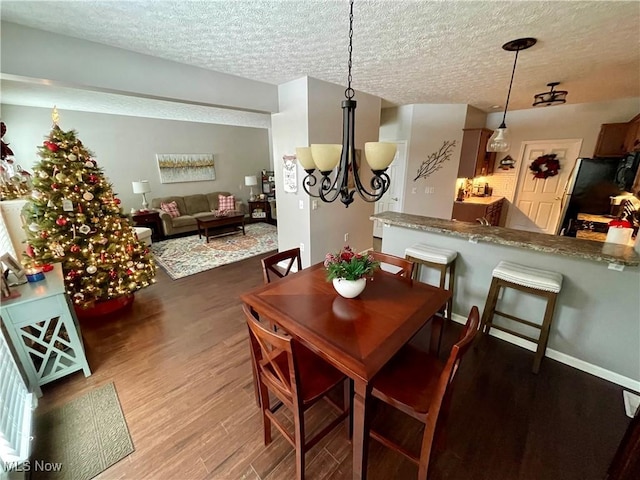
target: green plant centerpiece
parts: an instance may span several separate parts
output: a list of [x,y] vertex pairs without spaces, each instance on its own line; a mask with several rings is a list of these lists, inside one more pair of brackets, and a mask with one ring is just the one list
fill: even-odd
[[325,258],[324,265],[327,272],[327,280],[333,282],[334,287],[339,294],[346,298],[353,298],[359,295],[364,289],[366,285],[366,277],[372,275],[380,265],[370,254],[355,253],[347,244],[339,253],[328,253]]

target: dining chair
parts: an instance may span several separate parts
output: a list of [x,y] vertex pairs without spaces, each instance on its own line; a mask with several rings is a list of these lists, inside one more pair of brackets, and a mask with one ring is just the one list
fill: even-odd
[[[286,276],[290,273],[294,273],[302,269],[301,257],[300,252],[300,248],[294,248],[289,250],[283,251],[262,259],[262,266],[264,283],[267,284],[271,282],[273,276],[273,279],[282,278]],[[281,262],[285,262],[283,266],[277,265]]]
[[[266,447],[272,442],[271,431],[272,423],[295,448],[297,479],[304,480],[305,460],[305,453],[349,415],[349,404],[346,400],[350,394],[345,375],[291,337],[265,328],[264,324],[258,321],[245,304],[243,308],[249,329],[253,367],[256,373],[263,423],[264,442]],[[305,423],[304,412],[323,398],[338,412],[338,416],[332,420],[311,439],[305,439]],[[294,427],[293,435],[276,417],[276,412],[283,404],[293,412]],[[327,396],[328,392],[341,383],[345,385],[345,404],[343,409]],[[280,401],[272,406],[269,397],[270,392]]]
[[406,258],[399,257],[389,254],[379,252],[371,250],[371,251],[366,252],[371,256],[377,261],[383,264],[390,264],[401,269],[394,274],[407,278],[411,278],[413,272],[414,266],[414,262],[404,259]]
[[469,348],[478,330],[479,322],[479,312],[477,307],[473,305],[464,328],[456,344],[454,344],[447,360],[444,364],[434,355],[406,345],[383,368],[372,380],[372,396],[416,419],[424,424],[420,453],[418,458],[406,449],[396,444],[378,432],[366,427],[371,437],[386,446],[400,453],[418,466],[418,480],[426,480],[437,425],[440,430],[442,422],[438,423],[438,419],[446,415],[450,401],[453,382],[463,356]]

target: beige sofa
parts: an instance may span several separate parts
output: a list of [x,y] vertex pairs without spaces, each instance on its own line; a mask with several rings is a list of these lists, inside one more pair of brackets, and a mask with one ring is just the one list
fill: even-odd
[[[227,196],[232,194],[228,192],[213,192],[206,194],[199,194],[184,196],[175,196],[155,198],[151,200],[151,208],[159,212],[165,237],[188,232],[197,231],[197,223],[196,219],[199,217],[211,216],[212,212],[218,209],[218,196],[221,195]],[[181,216],[173,218],[161,209],[161,203],[170,203],[175,201]],[[246,209],[242,201],[236,200],[235,205],[235,210],[246,214]]]

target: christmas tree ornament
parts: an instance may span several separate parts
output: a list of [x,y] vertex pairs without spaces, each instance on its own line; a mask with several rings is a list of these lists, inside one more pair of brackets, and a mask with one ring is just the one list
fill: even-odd
[[104,244],[108,243],[108,239],[105,237],[101,237],[98,241],[101,245],[106,245]]
[[129,269],[127,269],[126,272],[126,274],[130,276],[131,275],[133,274],[133,270]]
[[78,292],[74,294],[74,299],[79,300],[80,300],[84,299],[84,294],[80,292]]
[[40,233],[40,237],[43,239],[47,239],[49,235],[47,231],[45,230]]
[[110,270],[109,273],[110,278],[113,279],[117,278],[117,272],[114,270]]
[[73,210],[73,205],[72,201],[66,198],[65,197],[62,201],[62,203],[63,211],[70,212],[74,211]]
[[56,220],[56,224],[60,226],[63,226],[67,224],[68,220],[65,218],[61,216],[59,216]]
[[37,232],[41,229],[40,228],[39,224],[33,222],[29,225],[28,229],[32,232]]
[[34,250],[32,246],[28,244],[25,250],[27,256],[28,255],[30,257],[34,257],[35,255],[35,254]]
[[39,200],[41,199],[43,195],[42,192],[41,192],[37,190],[33,190],[31,194],[32,198],[36,199],[34,200]]
[[97,183],[99,180],[98,176],[94,174],[90,174],[88,177],[89,182],[92,183]]
[[84,224],[83,225],[79,227],[78,231],[83,234],[85,235],[89,233],[91,230],[91,229],[88,225]]
[[133,291],[137,289],[137,284],[135,282],[131,282],[129,285],[129,289]]
[[135,266],[140,270],[141,270],[145,268],[145,264],[141,263],[139,263]]
[[67,177],[62,173],[57,173],[55,177],[56,179],[57,180],[61,182],[65,181]]
[[91,160],[87,160],[89,161],[86,161],[84,165],[88,168],[92,168],[94,167],[94,163]]
[[133,261],[129,261],[126,263],[127,267],[131,267],[135,264],[134,263]]
[[47,148],[49,150],[54,153],[58,151],[58,146],[54,143],[50,141],[45,141],[44,144]]
[[71,161],[75,161],[77,160],[77,156],[74,153],[70,153],[67,158]]
[[90,274],[95,274],[97,271],[97,267],[95,265],[91,265],[87,267],[86,271]]
[[77,245],[75,244],[70,247],[70,251],[73,253],[77,253],[81,251],[81,248]]
[[50,198],[47,203],[47,208],[52,208],[56,205],[54,203]]
[[93,200],[94,196],[91,192],[85,192],[83,195],[83,199],[87,201],[89,201]]
[[52,185],[51,183],[51,187],[53,190],[57,190],[59,189],[59,185],[55,183],[53,183]]
[[39,177],[43,179],[45,179],[49,177],[48,173],[44,171],[40,171],[38,174]]
[[91,222],[93,223],[97,223],[99,222],[99,218],[94,216],[93,218],[92,216]]

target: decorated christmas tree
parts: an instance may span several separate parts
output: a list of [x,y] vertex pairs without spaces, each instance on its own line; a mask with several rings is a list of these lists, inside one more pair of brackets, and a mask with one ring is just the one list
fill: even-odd
[[138,240],[129,221],[121,212],[120,200],[116,198],[110,185],[92,155],[77,137],[75,131],[63,131],[58,125],[58,115],[54,108],[52,130],[42,146],[38,147],[40,160],[34,168],[32,195],[23,211],[26,218],[27,246],[23,263],[28,266],[62,262],[67,293],[76,305],[82,307],[93,307],[97,302],[131,296],[133,292],[154,283],[155,264],[146,245]]

